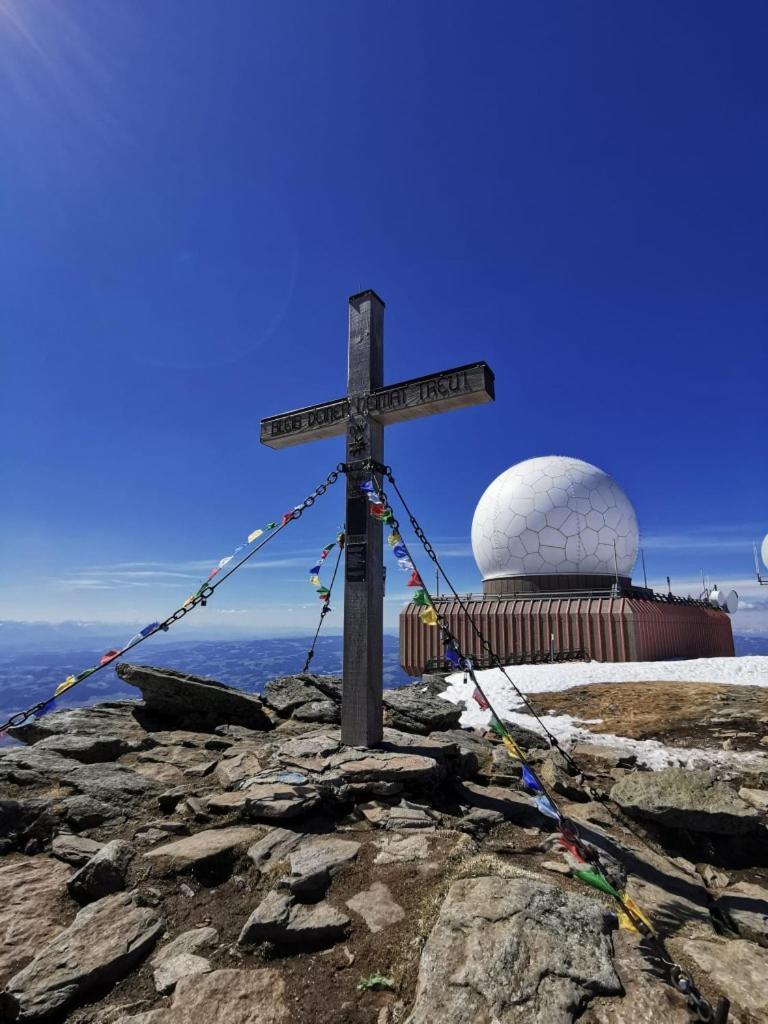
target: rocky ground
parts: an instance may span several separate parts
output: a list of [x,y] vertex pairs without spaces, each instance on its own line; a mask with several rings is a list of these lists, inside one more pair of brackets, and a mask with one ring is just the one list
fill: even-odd
[[[80,1024],[288,1024],[496,1024],[685,1022],[692,1019],[684,999],[661,978],[634,934],[618,928],[614,902],[577,880],[553,842],[552,823],[530,803],[502,746],[483,733],[458,727],[461,710],[438,697],[443,681],[432,678],[386,694],[385,742],[375,751],[344,748],[338,734],[340,682],[332,677],[289,677],[269,683],[261,699],[172,671],[122,665],[119,673],[143,698],[51,714],[13,731],[22,744],[0,755],[0,1021],[71,1021]],[[580,742],[575,752],[585,773],[582,780],[535,733],[518,727],[514,734],[585,838],[627,866],[627,890],[652,917],[673,957],[693,973],[706,996],[728,995],[736,1024],[768,1023],[768,757],[717,771],[641,771],[624,751]],[[587,719],[603,718],[612,733],[659,739],[664,702],[682,699],[658,684],[587,687],[538,698],[539,706]],[[691,742],[759,751],[765,707],[755,696],[701,685],[678,709]],[[608,808],[585,794],[584,782],[608,799]]]

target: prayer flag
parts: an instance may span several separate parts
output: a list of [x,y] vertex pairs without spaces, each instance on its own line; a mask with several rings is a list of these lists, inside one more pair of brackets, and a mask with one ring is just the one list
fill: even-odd
[[314,576],[315,575],[319,573],[321,569],[321,566],[319,562],[318,564],[314,565],[310,570],[310,575]]
[[321,581],[319,575],[313,574],[309,581],[311,585],[316,586],[321,586]]
[[426,607],[430,604],[426,592],[423,590],[418,590],[413,597],[413,602],[414,604]]
[[65,692],[70,688],[76,684],[76,678],[74,675],[70,675],[61,683],[58,686],[54,692],[54,698],[57,697]]
[[46,702],[47,703],[34,714],[37,719],[41,717],[50,711],[55,710],[56,706],[56,700],[53,698]]
[[478,687],[476,686],[472,694],[472,698],[482,710],[488,710],[490,706]]
[[142,633],[136,633],[125,645],[124,650],[130,647],[143,638]]
[[240,552],[246,546],[241,544],[234,550],[233,555],[233,556]]
[[96,667],[92,667],[78,673],[75,679],[75,683],[78,683],[88,677],[96,671]]
[[119,656],[121,652],[115,649],[109,649],[100,659],[100,665],[103,666],[107,664]]
[[445,651],[445,657],[448,662],[458,667],[460,664],[461,659],[457,650],[453,646],[448,646]]
[[262,529],[257,529],[248,535],[247,541],[250,544],[257,538],[263,534],[264,530]]
[[500,737],[502,737],[507,733],[503,725],[494,714],[489,721],[489,725],[490,729]]
[[600,873],[586,869],[582,869],[574,871],[574,875],[587,884],[614,897],[621,902],[621,897],[618,892]]
[[160,625],[159,622],[153,622],[146,626],[140,631],[139,636],[144,637],[149,635],[158,629]]
[[399,559],[404,557],[404,559],[409,557],[407,547],[401,543],[394,546],[393,551],[394,556]]
[[281,521],[281,526],[285,525],[293,519],[293,512],[288,512],[283,515]]
[[432,626],[436,626],[438,622],[437,615],[434,608],[430,607],[425,607],[419,614],[420,619],[425,625]]
[[212,579],[218,574],[220,570],[218,566],[214,568],[213,568],[206,579],[209,581]]
[[337,541],[339,545],[340,550],[343,550],[345,545],[345,535],[342,531],[338,536]]
[[401,543],[402,541],[401,535],[396,531],[392,531],[389,535],[387,539],[389,546],[393,547]]
[[620,898],[623,908],[618,914],[619,926],[627,930],[638,931],[636,921],[639,919],[651,933],[655,935],[655,931],[650,921],[634,901],[625,892],[620,894]]
[[408,581],[407,586],[410,587],[417,587],[422,588],[424,585],[417,571],[415,569]]
[[375,490],[375,487],[373,481],[367,481],[359,485],[359,489],[364,492],[371,492]]
[[559,813],[550,800],[546,795],[540,795],[534,799],[534,804],[541,813],[555,820],[559,821],[560,817]]
[[384,513],[386,507],[380,502],[374,502],[370,504],[370,511],[373,516],[378,516]]
[[377,491],[372,491],[367,493],[367,498],[370,503],[383,503],[383,498]]
[[271,530],[276,528],[277,525],[276,522],[271,522],[267,524],[266,525],[265,529]]
[[415,571],[415,567],[412,562],[409,558],[399,558],[398,563],[399,567],[404,571]]
[[232,560],[234,556],[230,555],[225,558],[221,559],[218,564],[219,569],[223,568]]
[[544,792],[541,784],[535,774],[527,765],[523,764],[521,768],[521,773],[524,784],[531,789],[538,792]]
[[517,760],[523,760],[523,756],[522,752],[514,740],[510,736],[506,735],[501,739],[509,756]]

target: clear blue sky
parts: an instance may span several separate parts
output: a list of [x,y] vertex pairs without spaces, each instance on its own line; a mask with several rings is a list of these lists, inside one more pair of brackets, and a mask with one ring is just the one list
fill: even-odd
[[[751,573],[750,540],[768,530],[766,474],[767,9],[763,2],[530,3],[344,2],[0,0],[0,160],[2,388],[1,618],[149,621],[178,605],[210,562],[228,554],[245,533],[296,503],[343,455],[339,439],[274,453],[258,444],[259,417],[343,393],[346,367],[346,299],[372,287],[387,301],[385,371],[389,382],[482,358],[497,372],[497,403],[388,429],[387,457],[463,589],[478,588],[467,540],[474,504],[492,478],[518,459],[555,452],[585,458],[615,475],[637,507],[651,580],[694,581],[702,566],[719,582],[744,586]],[[342,517],[341,487],[268,549],[271,558],[218,594],[198,623],[215,630],[306,630],[317,611],[305,572]],[[406,592],[399,578],[387,606],[390,626]],[[758,607],[743,624],[766,625],[768,613]]]

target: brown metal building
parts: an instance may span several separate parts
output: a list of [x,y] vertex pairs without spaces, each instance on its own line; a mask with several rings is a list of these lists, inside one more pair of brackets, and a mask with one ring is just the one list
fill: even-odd
[[[656,594],[643,588],[633,587],[629,578],[621,578],[610,588],[602,589],[606,581],[597,576],[591,579],[562,577],[517,577],[505,580],[485,581],[484,594],[434,599],[438,612],[445,617],[463,652],[472,655],[481,665],[487,657],[470,623],[470,617],[504,663],[589,659],[605,662],[645,661],[735,655],[730,615],[704,601]],[[404,670],[413,675],[444,665],[440,630],[421,623],[416,605],[409,605],[400,614],[400,660]],[[568,589],[576,584],[584,589]]]

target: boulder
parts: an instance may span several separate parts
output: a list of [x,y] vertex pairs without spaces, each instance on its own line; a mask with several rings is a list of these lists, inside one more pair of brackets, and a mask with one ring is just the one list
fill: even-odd
[[610,933],[614,918],[602,905],[581,895],[566,893],[552,885],[525,878],[486,876],[456,880],[451,886],[421,955],[415,1002],[408,1024],[474,1024],[479,1021],[497,1021],[501,1024],[548,1024],[574,1021],[588,1000],[597,995],[617,995],[623,990],[612,963]]
[[53,751],[40,750],[35,747],[18,747],[0,751],[0,781],[23,786],[28,785],[51,787],[58,780],[69,773],[77,762]]
[[44,945],[32,962],[9,980],[7,989],[0,997],[0,1018],[31,1022],[62,1015],[69,1009],[124,977],[148,954],[164,930],[164,924],[153,910],[138,906],[128,894],[110,895],[82,909],[69,927]]
[[262,766],[256,754],[251,749],[240,749],[234,748],[225,754],[215,770],[216,781],[225,789],[234,789],[262,770]]
[[325,901],[309,905],[298,904],[291,894],[272,891],[248,918],[238,939],[239,945],[251,945],[269,941],[279,946],[306,945],[327,945],[343,939],[346,935],[350,924],[350,919]]
[[739,797],[757,810],[764,813],[768,813],[768,790],[760,790],[743,787],[739,789]]
[[142,711],[142,705],[134,700],[101,703],[95,706],[70,708],[50,713],[19,726],[8,728],[8,734],[26,744],[35,744],[50,737],[79,736],[116,736],[141,743],[146,741],[146,731],[135,716]]
[[14,854],[0,860],[0,986],[13,973],[31,961],[42,946],[65,928],[71,918],[71,911],[64,904],[65,887],[72,871],[64,864],[45,856],[25,856]]
[[95,828],[101,825],[107,821],[120,815],[122,808],[118,805],[112,806],[88,796],[82,795],[75,795],[58,801],[52,806],[52,810],[59,815],[68,826],[77,831],[84,829]]
[[405,916],[405,912],[401,906],[395,902],[388,887],[383,882],[373,882],[369,889],[363,890],[350,899],[346,901],[346,905],[354,912],[363,918],[370,932],[376,933],[402,920]]
[[714,908],[720,912],[741,938],[753,941],[764,947],[768,947],[768,889],[748,882],[737,882],[726,889],[714,903]]
[[168,960],[183,954],[197,954],[200,950],[212,948],[217,944],[219,937],[218,931],[212,927],[197,927],[183,932],[158,950],[151,961],[155,967]]
[[224,723],[233,723],[253,729],[263,730],[271,728],[272,723],[258,698],[216,681],[168,669],[120,663],[116,670],[119,677],[127,683],[140,689],[147,709],[160,718],[170,719],[180,728],[213,728]]
[[148,743],[147,737],[135,738],[113,734],[100,734],[90,733],[82,734],[74,733],[72,734],[56,734],[41,740],[35,745],[35,749],[51,751],[73,759],[82,763],[112,762],[124,754],[143,749]]
[[155,866],[159,873],[167,876],[190,871],[194,872],[225,864],[229,865],[255,841],[263,832],[259,828],[235,826],[227,828],[205,830],[146,852],[143,857]]
[[103,844],[89,838],[69,833],[60,833],[53,838],[51,850],[54,857],[76,867],[81,867],[85,864],[102,848]]
[[298,721],[307,722],[314,722],[324,724],[336,724],[340,722],[341,718],[340,705],[331,700],[323,699],[311,701],[301,706],[294,711],[293,718]]
[[68,890],[73,898],[82,905],[88,903],[124,889],[127,870],[135,851],[130,843],[120,840],[113,840],[105,845],[84,865],[73,875],[68,884]]
[[331,836],[321,836],[304,841],[289,857],[291,872],[288,883],[291,892],[305,899],[318,899],[325,894],[331,883],[331,879],[348,863],[356,858],[360,848],[360,843]]
[[[321,796],[317,789],[311,786],[278,781],[282,773],[265,773],[255,777],[255,784],[250,784],[242,792],[246,798],[245,815],[254,820],[284,820],[300,817],[317,807],[321,801]],[[305,782],[307,778],[300,776]]]
[[31,852],[30,843],[40,849],[46,844],[59,825],[48,800],[42,799],[0,799],[0,853],[8,853],[15,849]]
[[297,709],[311,702],[321,702],[327,699],[325,693],[315,685],[315,677],[310,673],[277,678],[267,683],[263,691],[264,702],[273,710],[282,717],[290,717]]
[[181,980],[185,978],[210,972],[212,968],[210,961],[202,957],[189,953],[180,953],[161,962],[154,971],[153,976],[156,991],[162,994],[172,991]]
[[679,768],[668,768],[660,771],[632,773],[624,777],[612,787],[610,797],[631,817],[655,822],[661,825],[698,832],[731,835],[745,834],[756,829],[759,823],[758,812],[738,796],[730,786],[713,780],[709,772]]
[[455,785],[454,790],[456,797],[462,805],[467,805],[472,808],[495,812],[502,815],[504,819],[522,827],[535,827],[548,830],[552,829],[552,821],[541,814],[529,798],[522,793],[499,786],[481,786],[472,782],[464,781]]
[[415,683],[383,691],[383,701],[386,724],[396,729],[425,735],[435,731],[450,730],[458,727],[463,708],[429,692],[429,688],[419,683]]
[[157,795],[160,790],[159,784],[122,764],[104,763],[82,764],[71,770],[61,779],[62,784],[73,789],[77,792],[109,807],[125,810],[138,802]]
[[291,1024],[296,1019],[294,1009],[288,1005],[284,981],[279,972],[273,969],[238,970],[234,969],[224,969],[184,978],[177,984],[170,1009],[165,1007],[136,1015],[118,1017],[112,1024],[189,1024],[194,1021],[209,1024]]

